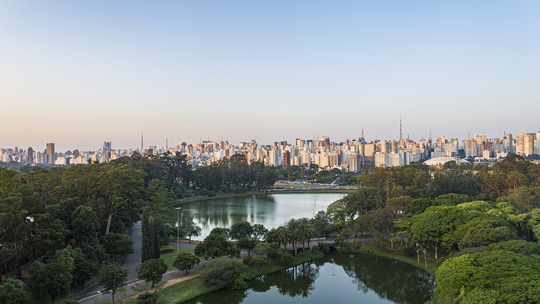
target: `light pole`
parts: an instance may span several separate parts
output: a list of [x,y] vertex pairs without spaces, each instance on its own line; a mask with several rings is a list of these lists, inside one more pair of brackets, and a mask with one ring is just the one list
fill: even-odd
[[179,210],[182,208],[180,207],[175,208],[177,209],[178,218],[177,219],[177,256],[179,253]]
[[101,291],[97,291],[99,295],[99,303],[101,303]]
[[102,263],[102,272],[103,270],[103,265],[105,262],[106,261],[102,261],[101,265]]
[[73,281],[70,281],[69,284],[69,289],[68,294],[70,300],[71,298],[71,283],[73,283]]

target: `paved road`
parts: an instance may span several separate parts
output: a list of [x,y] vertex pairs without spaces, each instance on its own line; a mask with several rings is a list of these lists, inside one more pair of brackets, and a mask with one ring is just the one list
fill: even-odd
[[[133,238],[134,242],[134,252],[121,260],[120,263],[122,267],[130,269],[130,273],[128,277],[128,281],[137,280],[137,274],[141,261],[142,246],[142,242],[141,221],[138,221],[127,233]],[[77,299],[82,299],[89,295],[94,295],[103,288],[97,285],[97,283],[95,283],[82,292],[78,296],[77,294]],[[107,300],[112,301],[112,295],[103,295],[102,297],[103,301]],[[98,297],[92,299],[93,301],[84,301],[80,303],[99,303],[95,302]],[[115,297],[119,299],[119,296]]]

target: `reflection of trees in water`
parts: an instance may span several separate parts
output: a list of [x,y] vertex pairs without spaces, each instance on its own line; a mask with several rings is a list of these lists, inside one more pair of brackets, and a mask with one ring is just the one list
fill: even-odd
[[291,297],[308,297],[314,289],[314,283],[319,275],[319,268],[312,263],[304,263],[304,264],[268,275],[263,275],[256,278],[250,282],[250,288],[246,291],[232,291],[222,290],[217,292],[213,292],[202,296],[194,300],[187,302],[187,304],[196,304],[226,303],[235,304],[242,303],[251,291],[261,293],[269,291],[274,285],[281,295],[287,295]]
[[304,297],[308,297],[315,288],[314,284],[319,275],[319,268],[313,263],[304,263],[304,264],[281,271],[268,276],[260,276],[250,284],[253,291],[258,292],[267,292],[271,287],[275,286],[281,295],[286,295],[291,297],[295,297],[299,296]]
[[249,290],[242,290],[236,291],[222,290],[217,292],[212,292],[210,293],[189,301],[185,304],[216,304],[214,303],[237,304],[242,303],[249,293]]
[[432,298],[435,286],[434,279],[428,272],[402,262],[390,259],[365,255],[356,255],[352,256],[342,255],[337,255],[334,259],[335,264],[343,267],[344,271],[352,278],[357,287],[365,293],[369,290],[372,290],[381,297],[397,303],[424,303]]
[[[252,195],[254,196],[221,198],[199,201],[182,204],[180,214],[180,224],[181,226],[190,221],[195,221],[201,228],[210,230],[214,227],[228,228],[233,224],[240,221],[249,221],[253,224],[257,222],[261,222],[261,219],[272,218],[276,211],[276,202],[275,198],[269,195]],[[169,221],[174,228],[177,221],[177,214],[169,213]]]

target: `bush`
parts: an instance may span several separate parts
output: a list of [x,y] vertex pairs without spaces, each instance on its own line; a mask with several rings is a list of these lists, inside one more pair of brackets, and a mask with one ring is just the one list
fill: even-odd
[[329,248],[328,244],[320,242],[319,242],[317,247],[317,251],[320,252],[325,253],[323,254],[328,254],[329,252]]
[[409,245],[403,245],[399,247],[398,246],[398,250],[401,254],[408,255],[416,255],[416,249],[412,247]]
[[208,194],[209,197],[213,197],[217,195],[212,191],[209,191]]
[[229,289],[243,289],[247,288],[247,282],[244,280],[248,277],[245,273],[247,266],[243,265],[237,260],[232,260],[225,257],[220,257],[207,264],[203,273],[199,276],[204,283],[220,289],[225,287]]
[[137,297],[137,304],[156,304],[158,297],[157,291],[153,292],[155,293],[145,292],[141,294]]
[[255,246],[255,248],[251,251],[257,255],[266,255],[270,258],[276,258],[276,252],[278,248],[279,250],[279,245],[275,244],[265,243],[260,243]]
[[293,262],[293,257],[291,253],[288,250],[281,248],[276,252],[276,259],[280,264],[284,266],[291,265]]
[[244,261],[242,261],[244,265],[249,265],[253,258],[250,256],[247,257],[242,260]]
[[161,253],[166,253],[173,252],[174,250],[174,248],[170,246],[168,246],[160,248]]
[[249,265],[256,267],[260,269],[267,267],[269,265],[269,261],[267,256],[261,255],[256,255],[258,256],[253,257],[250,262]]

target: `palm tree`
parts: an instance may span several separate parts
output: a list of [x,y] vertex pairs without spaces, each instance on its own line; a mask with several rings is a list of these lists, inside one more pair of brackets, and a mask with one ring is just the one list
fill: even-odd
[[293,228],[288,230],[289,237],[292,242],[293,246],[293,250],[295,251],[295,256],[297,256],[297,250],[298,246],[297,245],[300,240],[303,240],[303,237],[302,232],[300,228],[295,227]]
[[[299,221],[299,225],[302,233],[302,247],[304,252],[305,250],[305,240],[309,239],[308,238],[308,231],[310,227],[309,226],[309,219],[305,218],[301,218]],[[309,245],[309,240],[308,242],[308,247]]]
[[278,229],[279,233],[279,237],[280,245],[282,244],[286,250],[286,245],[287,245],[290,239],[288,234],[286,228],[282,226],[281,225]]

